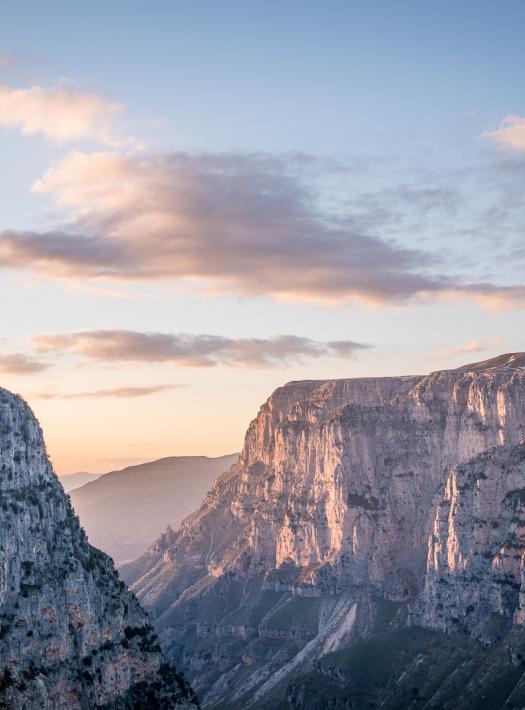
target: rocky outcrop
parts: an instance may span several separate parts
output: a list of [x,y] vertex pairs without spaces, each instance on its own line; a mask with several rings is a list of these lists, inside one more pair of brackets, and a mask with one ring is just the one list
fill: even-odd
[[453,467],[446,481],[443,498],[438,504],[428,546],[428,555],[425,584],[414,619],[425,625],[449,631],[456,629],[475,634],[494,613],[521,626],[525,620],[524,556],[525,552],[525,443],[514,446],[500,446],[485,452],[467,463]]
[[0,707],[14,709],[79,710],[99,708],[197,707],[194,695],[182,676],[163,663],[157,638],[138,602],[119,578],[110,559],[89,544],[47,457],[41,431],[33,414],[23,400],[0,389]]
[[[489,644],[521,625],[525,611],[525,593],[522,589],[521,489],[525,486],[525,469],[520,457],[525,436],[525,355],[517,353],[465,367],[421,376],[289,383],[272,394],[249,427],[240,460],[215,485],[200,510],[188,518],[168,544],[155,547],[122,572],[152,613],[166,647],[186,667],[208,707],[250,707],[286,695],[286,683],[302,670],[314,668],[314,659],[340,653],[372,635],[412,624],[434,629],[433,633],[468,633],[473,643]],[[244,640],[225,630],[243,628]],[[326,636],[331,624],[345,632]],[[297,687],[289,697],[303,697]]]

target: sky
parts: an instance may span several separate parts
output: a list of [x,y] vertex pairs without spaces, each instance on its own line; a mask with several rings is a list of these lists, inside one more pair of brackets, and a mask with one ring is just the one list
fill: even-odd
[[173,455],[220,455],[240,450],[246,428],[273,389],[291,380],[420,374],[525,349],[524,320],[525,53],[523,0],[443,2],[401,1],[171,2],[51,2],[3,3],[0,38],[0,294],[3,315],[0,336],[0,386],[22,394],[38,416],[57,472],[108,471],[128,464]]

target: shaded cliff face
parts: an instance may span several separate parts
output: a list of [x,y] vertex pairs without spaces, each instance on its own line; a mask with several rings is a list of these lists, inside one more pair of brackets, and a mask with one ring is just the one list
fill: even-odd
[[473,634],[484,633],[484,623],[495,612],[509,621],[521,626],[525,620],[525,564],[525,443],[517,446],[500,446],[483,453],[467,463],[454,466],[446,481],[443,497],[437,507],[428,546],[428,555],[425,585],[413,617],[425,625],[446,630],[455,629]]
[[0,707],[62,709],[149,707],[153,701],[160,707],[193,707],[192,692],[183,680],[169,667],[162,665],[158,641],[137,600],[120,580],[109,557],[89,545],[68,500],[49,463],[38,423],[25,403],[17,397],[0,388],[0,670]]
[[[173,656],[187,668],[208,707],[262,706],[299,673],[370,636],[413,623],[452,633],[472,627],[472,643],[493,642],[487,619],[492,613],[515,624],[521,623],[525,593],[521,592],[520,483],[525,477],[519,451],[525,436],[525,356],[517,354],[451,371],[436,372],[428,376],[290,383],[274,392],[249,427],[240,461],[216,483],[200,510],[185,521],[177,534],[170,533],[139,560],[122,571],[154,616],[156,624]],[[493,522],[503,516],[502,528],[483,523],[492,504]],[[511,461],[508,475],[503,472],[498,456]],[[469,490],[479,479],[485,482],[474,496]],[[292,688],[288,696],[301,708],[300,697]],[[473,592],[463,594],[470,574]],[[483,588],[486,574],[491,579],[489,592]],[[464,499],[453,498],[458,487],[464,492]],[[340,666],[334,676],[345,678]],[[478,465],[486,473],[471,473]]]

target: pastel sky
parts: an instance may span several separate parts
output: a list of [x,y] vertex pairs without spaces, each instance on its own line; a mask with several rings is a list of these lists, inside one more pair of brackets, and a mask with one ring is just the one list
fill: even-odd
[[0,289],[3,316],[0,337],[0,385],[24,395],[40,419],[57,472],[102,471],[169,455],[219,455],[240,450],[247,425],[272,390],[289,380],[424,373],[525,348],[524,321],[525,297],[524,187],[525,183],[525,4],[520,0],[411,1],[243,1],[67,3],[6,3],[0,28]]

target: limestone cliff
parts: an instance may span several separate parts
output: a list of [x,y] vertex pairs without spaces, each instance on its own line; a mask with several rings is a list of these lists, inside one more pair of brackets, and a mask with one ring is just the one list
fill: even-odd
[[169,666],[163,665],[157,638],[137,600],[119,579],[111,559],[90,545],[48,460],[40,428],[29,407],[19,398],[0,388],[0,707],[13,709],[79,710],[99,708],[195,707],[193,692],[182,678]]
[[514,446],[499,446],[481,454],[467,463],[453,467],[446,481],[443,498],[438,504],[429,541],[425,585],[414,617],[425,625],[450,631],[456,627],[474,634],[492,613],[496,613],[520,626],[525,622],[525,562],[525,443]]
[[[154,616],[166,647],[186,667],[208,707],[262,707],[274,697],[287,697],[293,707],[323,707],[308,704],[294,680],[298,673],[320,673],[333,684],[346,682],[357,666],[344,670],[340,653],[380,634],[413,627],[433,629],[427,633],[468,633],[467,658],[486,658],[482,649],[509,633],[519,633],[525,616],[525,574],[522,570],[525,467],[522,454],[525,437],[525,354],[511,354],[486,362],[421,376],[288,383],[271,396],[249,427],[240,460],[216,484],[199,510],[185,521],[177,534],[170,533],[123,573]],[[374,684],[352,697],[352,707],[361,707],[357,697],[395,707],[385,700],[391,677],[386,685]],[[441,708],[453,697],[451,708],[463,706],[445,681],[441,681]],[[413,648],[428,642],[422,635]],[[403,666],[398,674],[411,677]]]

